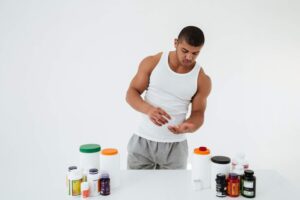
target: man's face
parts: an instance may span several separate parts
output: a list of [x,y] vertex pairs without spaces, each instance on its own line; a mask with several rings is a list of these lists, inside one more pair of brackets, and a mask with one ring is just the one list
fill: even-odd
[[202,46],[195,47],[190,45],[184,40],[178,41],[180,40],[175,39],[175,45],[177,58],[182,66],[188,67],[192,66],[195,62],[195,61],[199,54],[202,47]]

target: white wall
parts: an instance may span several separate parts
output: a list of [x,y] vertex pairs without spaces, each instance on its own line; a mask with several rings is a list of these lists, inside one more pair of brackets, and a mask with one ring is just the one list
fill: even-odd
[[[198,60],[212,79],[213,89],[208,101],[205,125],[196,133],[189,136],[190,153],[195,146],[204,145],[210,147],[213,153],[232,156],[239,151],[245,151],[252,169],[274,169],[293,182],[300,178],[298,171],[300,166],[299,143],[300,96],[299,92],[300,34],[300,1],[237,1],[196,0],[174,1],[104,0],[32,1],[0,0],[0,161],[1,177],[0,186],[3,195],[15,200],[20,193],[25,199],[39,199],[39,193],[48,194],[44,197],[50,199],[63,195],[66,166],[79,163],[78,150],[80,144],[92,142],[101,144],[102,147],[118,147],[122,157],[122,168],[126,168],[126,145],[139,120],[140,115],[128,106],[125,101],[126,89],[142,58],[160,51],[173,49],[173,40],[184,26],[195,25],[202,28],[206,36],[206,44]],[[37,193],[33,192],[35,186],[39,188]]]

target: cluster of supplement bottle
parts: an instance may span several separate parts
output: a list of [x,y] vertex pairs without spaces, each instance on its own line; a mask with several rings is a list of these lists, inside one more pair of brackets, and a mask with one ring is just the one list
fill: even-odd
[[68,195],[73,197],[77,196],[81,196],[83,200],[89,197],[93,197],[101,195],[105,195],[105,196],[110,194],[110,178],[108,173],[104,171],[103,172],[99,172],[97,168],[95,168],[89,169],[89,173],[87,175],[83,175],[81,170],[77,169],[77,167],[75,166],[71,166],[68,168],[67,181],[67,187]]
[[246,169],[243,174],[232,173],[232,172],[227,175],[229,176],[227,176],[223,173],[218,173],[215,180],[216,180],[216,196],[219,197],[224,197],[228,195],[228,196],[233,197],[237,197],[241,195],[247,198],[254,198],[256,193],[256,178],[254,175],[254,171],[252,170]]

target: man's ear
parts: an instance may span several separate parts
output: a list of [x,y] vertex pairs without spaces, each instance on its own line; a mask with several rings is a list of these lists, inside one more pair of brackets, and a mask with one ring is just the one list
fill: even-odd
[[176,39],[178,38],[174,39],[174,47],[177,48],[178,43],[178,39]]

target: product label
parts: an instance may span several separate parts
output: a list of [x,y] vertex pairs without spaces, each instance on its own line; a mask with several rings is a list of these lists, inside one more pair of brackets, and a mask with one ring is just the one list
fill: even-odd
[[98,195],[100,191],[99,184],[100,184],[100,180],[98,178],[97,180],[93,180],[91,183],[91,188],[90,189],[91,191],[89,192],[91,192],[93,196]]
[[81,194],[81,185],[82,179],[78,180],[73,180],[71,184],[72,197],[73,196],[77,196]]
[[245,196],[253,196],[254,194],[254,192],[252,191],[248,191],[244,190],[243,193]]
[[254,188],[253,181],[245,181],[244,179],[243,185],[244,187],[249,188],[253,188],[253,186]]

